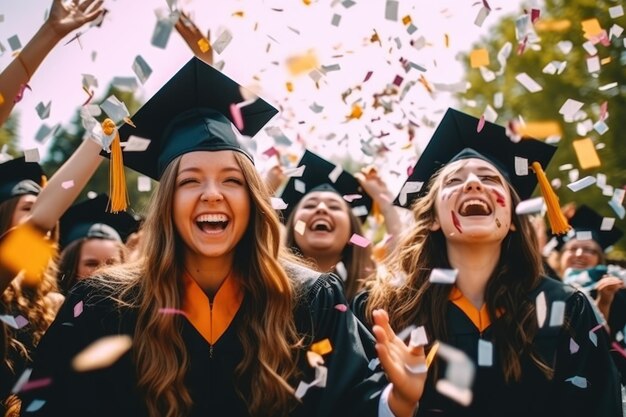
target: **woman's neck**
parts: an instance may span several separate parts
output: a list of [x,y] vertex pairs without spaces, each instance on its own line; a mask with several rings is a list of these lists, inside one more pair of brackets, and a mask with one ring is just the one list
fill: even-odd
[[447,242],[448,259],[452,267],[458,270],[456,285],[463,294],[476,308],[480,309],[484,303],[484,294],[488,282],[499,261],[501,249],[500,242],[495,243],[471,245]]
[[222,284],[231,274],[234,260],[232,256],[225,258],[211,258],[201,257],[194,254],[188,254],[185,258],[185,267],[187,271],[208,296],[212,299],[219,289]]

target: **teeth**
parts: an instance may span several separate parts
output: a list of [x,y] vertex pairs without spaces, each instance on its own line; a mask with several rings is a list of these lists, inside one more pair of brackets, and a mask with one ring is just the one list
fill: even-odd
[[227,216],[223,214],[205,214],[197,217],[196,220],[198,222],[227,222],[228,220]]

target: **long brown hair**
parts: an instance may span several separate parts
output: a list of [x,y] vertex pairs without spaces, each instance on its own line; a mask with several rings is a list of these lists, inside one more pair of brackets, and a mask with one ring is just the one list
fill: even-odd
[[[384,307],[389,313],[392,326],[397,329],[402,329],[414,324],[424,325],[431,340],[447,341],[446,315],[450,286],[429,283],[429,276],[432,268],[450,268],[446,247],[445,237],[440,230],[432,232],[430,228],[436,219],[435,203],[443,178],[440,172],[431,179],[428,194],[416,200],[412,207],[416,223],[385,262],[388,276],[378,277],[369,283],[370,293],[366,307],[366,316],[371,318],[373,310]],[[547,378],[552,376],[551,369],[533,352],[532,343],[538,329],[534,302],[528,299],[529,292],[539,285],[542,271],[541,257],[537,249],[536,237],[529,221],[526,217],[516,215],[512,209],[512,221],[517,230],[508,234],[501,244],[500,258],[485,288],[485,302],[493,328],[495,345],[500,355],[500,365],[506,380],[519,381],[522,376],[521,356],[526,353]],[[521,199],[507,181],[514,208]],[[498,319],[497,311],[505,311]]]
[[[341,255],[341,259],[346,269],[347,275],[344,282],[344,290],[346,299],[351,300],[361,289],[366,278],[373,273],[375,266],[372,256],[371,244],[364,248],[360,246],[348,244],[346,243]],[[285,240],[285,244],[295,255],[305,257],[296,242],[294,230],[296,214],[303,201],[302,199],[292,211],[287,220],[285,226],[286,231]],[[362,224],[360,220],[351,210],[348,204],[341,199],[344,210],[346,210],[348,214],[350,225],[350,234],[356,233],[360,235],[364,235]],[[306,262],[311,262],[311,267],[316,268],[316,263],[306,259],[302,259]]]
[[[294,355],[297,341],[293,312],[296,290],[278,260],[282,257],[279,220],[271,206],[268,191],[252,164],[245,156],[233,151],[236,160],[243,172],[249,191],[252,209],[247,230],[236,248],[234,264],[236,276],[243,277],[241,284],[246,293],[241,308],[245,325],[237,330],[243,346],[244,358],[235,370],[237,391],[252,415],[287,415],[295,403],[291,383],[296,375],[296,359]],[[143,255],[135,264],[106,269],[102,280],[118,282],[109,286],[123,284],[117,298],[124,304],[138,309],[138,316],[133,348],[137,368],[138,384],[143,393],[150,416],[177,417],[187,415],[192,405],[192,400],[184,382],[189,364],[185,343],[181,336],[181,317],[157,313],[160,308],[182,308],[183,284],[181,278],[184,271],[182,260],[183,244],[175,229],[172,211],[172,204],[180,161],[179,156],[166,169],[149,205],[143,229],[146,243]]]

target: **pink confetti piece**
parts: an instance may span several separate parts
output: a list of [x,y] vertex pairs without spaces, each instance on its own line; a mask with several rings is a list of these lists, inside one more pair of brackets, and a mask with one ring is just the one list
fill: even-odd
[[539,19],[540,15],[540,10],[538,9],[533,9],[535,8],[531,9],[531,21],[533,24]]
[[575,342],[573,338],[570,339],[569,349],[571,354],[574,354],[578,352],[579,350],[579,345]]
[[358,199],[361,199],[363,195],[359,194],[347,194],[349,195],[344,195],[343,198],[346,201],[350,203]]
[[341,312],[345,312],[349,309],[348,308],[345,304],[338,304],[334,306],[335,309]]
[[263,154],[269,158],[279,154],[275,147],[271,146],[273,147],[271,147],[263,152]]
[[165,314],[180,315],[186,316],[188,314],[184,311],[179,309],[171,308],[161,308],[157,311],[161,314]]
[[491,11],[492,10],[490,6],[487,2],[486,0],[482,0],[483,6],[489,10]]
[[45,387],[51,384],[52,380],[52,378],[40,378],[42,379],[37,379],[26,383],[22,386],[20,392],[24,392]]
[[414,166],[409,166],[407,169],[407,175],[410,177],[412,174],[414,170]]
[[368,239],[360,235],[355,233],[350,239],[349,243],[365,248],[366,247],[371,243]]
[[402,83],[403,81],[403,77],[396,75],[396,77],[394,79],[393,84],[399,87]]
[[621,347],[619,343],[615,341],[613,341],[611,345],[613,349],[623,356],[625,359],[626,357],[626,350],[622,347]]
[[244,127],[243,119],[240,108],[235,104],[234,103],[230,105],[230,111],[233,121],[235,125],[239,131],[242,131]]
[[480,133],[484,127],[485,123],[485,118],[484,114],[480,116],[479,122],[477,128],[477,133]]
[[75,305],[73,309],[73,313],[75,318],[81,315],[82,314],[84,305],[82,300]]
[[69,180],[67,181],[63,181],[61,185],[63,189],[69,189],[73,187],[74,187],[74,182],[73,180]]
[[17,329],[20,329],[28,325],[28,320],[22,316],[20,315],[19,315],[15,317],[15,321],[17,325]]
[[602,121],[606,120],[608,111],[608,102],[606,101],[602,103],[600,107],[600,120]]
[[373,74],[373,71],[368,71],[363,81],[363,82],[367,82]]

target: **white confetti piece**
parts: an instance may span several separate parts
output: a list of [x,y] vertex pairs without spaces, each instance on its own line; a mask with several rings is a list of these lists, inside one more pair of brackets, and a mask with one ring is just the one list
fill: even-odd
[[32,368],[26,368],[22,374],[20,376],[14,385],[11,391],[14,394],[18,393],[22,391],[22,388],[28,381],[32,372]]
[[111,95],[99,106],[116,124],[121,122],[126,117],[130,116],[125,104],[118,99],[115,95]]
[[566,379],[566,382],[570,382],[571,383],[575,386],[583,389],[587,388],[588,384],[587,379],[583,377],[577,376],[576,376]]
[[385,19],[388,20],[393,21],[397,21],[398,17],[398,8],[399,2],[394,0],[387,0],[386,4],[385,13]]
[[408,194],[412,193],[416,193],[420,191],[423,186],[424,182],[412,181],[407,181],[403,186],[400,192],[399,199],[401,206],[406,207]]
[[514,165],[515,163],[515,172],[517,176],[524,176],[528,175],[528,160],[525,158],[517,157],[516,155]]
[[479,27],[482,27],[483,23],[490,13],[489,9],[483,6],[482,6],[477,15],[475,19],[474,24]]
[[624,198],[626,194],[626,190],[625,190],[622,188],[616,188],[613,195],[612,200],[619,204],[622,204],[624,200]]
[[544,326],[547,316],[547,304],[545,295],[543,291],[536,297],[536,311],[539,329]]
[[335,166],[335,168],[328,174],[328,178],[330,179],[332,183],[336,183],[337,180],[343,171],[342,167],[340,166]]
[[587,176],[577,181],[571,183],[566,186],[572,191],[577,192],[592,185],[596,182],[596,178],[591,176]]
[[139,192],[150,192],[152,189],[152,185],[151,180],[149,177],[145,176],[139,176],[137,179],[137,188]]
[[334,14],[332,18],[331,23],[332,25],[338,27],[340,23],[341,19],[341,15],[337,14]]
[[600,71],[601,66],[600,61],[598,56],[594,56],[586,59],[586,63],[588,72],[593,74],[599,71]]
[[580,230],[582,231],[576,231],[576,239],[584,241],[585,240],[591,240],[593,239],[592,232],[590,231],[584,231]]
[[219,35],[219,36],[216,41],[212,44],[212,46],[216,53],[221,54],[230,43],[232,41],[233,37],[230,31],[226,29]]
[[611,7],[608,9],[610,17],[614,19],[620,17],[624,15],[624,11],[622,5],[619,5]]
[[565,54],[569,54],[571,51],[573,47],[573,43],[570,41],[561,41],[557,43],[557,46],[562,53]]
[[307,166],[303,165],[298,167],[284,170],[284,174],[287,178],[296,177],[301,177],[303,174],[306,167]]
[[132,347],[132,340],[130,336],[126,335],[112,335],[100,338],[91,344],[72,359],[72,366],[75,371],[80,372],[84,372],[108,367],[112,365]]
[[150,146],[151,140],[133,135],[130,135],[127,141],[122,143],[123,149],[126,152],[143,152]]
[[43,120],[47,119],[50,115],[51,105],[51,101],[49,101],[46,105],[42,102],[41,102],[37,104],[36,109],[37,113],[41,120]]
[[369,370],[374,371],[380,364],[380,360],[377,358],[373,359],[368,363],[368,369],[371,369]]
[[550,327],[554,327],[561,326],[564,320],[565,306],[565,302],[561,301],[553,301],[551,308],[551,312],[549,324]]
[[135,74],[141,83],[141,84],[145,84],[145,83],[152,73],[152,69],[147,63],[141,55],[137,55],[132,65],[132,69]]
[[493,345],[490,341],[479,339],[478,342],[478,365],[485,367],[491,367],[493,364]]
[[28,149],[24,150],[25,163],[26,162],[38,162],[40,161],[40,157],[38,148],[34,148],[32,149]]
[[70,180],[62,182],[61,186],[65,189],[69,189],[71,188],[75,185],[73,180]]
[[576,353],[579,351],[579,346],[572,337],[571,339],[570,337],[569,349],[571,354],[575,354]]
[[306,224],[304,221],[300,220],[298,220],[294,226],[294,228],[295,232],[301,235],[303,235],[306,229]]
[[161,49],[165,49],[169,40],[172,30],[174,26],[174,22],[167,16],[163,16],[158,19],[153,32],[151,40],[151,44],[156,47]]
[[534,198],[522,201],[517,205],[515,210],[516,214],[521,215],[542,213],[546,206],[543,197]]
[[504,100],[504,95],[502,92],[498,92],[494,94],[493,103],[495,108],[500,109],[498,108],[502,108]]
[[288,204],[284,202],[285,201],[281,198],[272,197],[271,200],[272,208],[276,210],[283,210],[287,208],[288,206]]
[[306,186],[304,182],[298,179],[295,179],[294,182],[294,189],[300,193],[303,194],[307,193],[306,192]]
[[39,410],[45,405],[46,401],[44,400],[35,399],[27,406],[25,412],[30,413],[35,412]]
[[455,401],[464,406],[469,406],[472,400],[472,391],[468,388],[462,388],[455,385],[449,381],[445,379],[440,379],[436,384],[436,388],[439,393]]
[[424,326],[419,326],[411,331],[409,345],[416,347],[421,346],[425,346],[428,344],[428,340]]
[[337,274],[344,282],[346,281],[348,277],[348,273],[346,268],[343,262],[340,262],[335,265],[335,270]]
[[609,130],[609,128],[607,124],[603,121],[597,121],[593,126],[593,128],[598,134],[603,135]]
[[596,333],[595,334],[594,330],[590,330],[592,331],[589,331],[588,336],[591,342],[597,347],[598,343],[598,341]]
[[600,229],[602,231],[609,231],[613,229],[615,222],[615,218],[604,217],[601,224]]
[[584,103],[571,99],[567,99],[565,103],[561,107],[559,110],[559,114],[561,114],[568,118],[572,118],[582,107]]
[[515,76],[516,80],[521,84],[531,93],[542,91],[542,87],[526,73],[521,73]]
[[626,215],[626,210],[621,204],[616,201],[612,199],[612,200],[609,201],[609,205],[620,219],[624,219]]
[[429,276],[429,280],[431,283],[442,284],[454,284],[456,281],[458,273],[458,269],[453,269],[433,268]]

